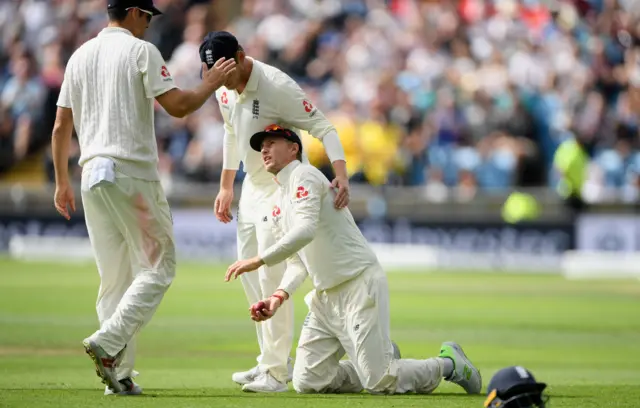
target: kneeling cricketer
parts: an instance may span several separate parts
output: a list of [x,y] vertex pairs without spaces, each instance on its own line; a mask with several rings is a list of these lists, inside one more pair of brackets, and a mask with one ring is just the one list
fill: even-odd
[[[432,393],[443,378],[459,385],[469,394],[479,394],[482,384],[481,375],[456,342],[446,342],[442,344],[439,356],[422,360],[396,358],[390,335],[389,291],[385,273],[347,208],[335,209],[330,181],[314,166],[301,163],[302,143],[293,131],[274,125],[253,135],[250,141],[251,148],[262,153],[263,162],[279,187],[278,199],[271,212],[264,219],[272,224],[277,243],[250,259],[237,261],[227,269],[226,281],[265,266],[287,261],[287,268],[278,290],[271,296],[251,306],[251,316],[254,321],[263,321],[272,317],[283,303],[288,300],[309,275],[315,288],[305,298],[310,311],[304,322],[297,350],[293,373],[293,388],[300,393],[358,393],[364,389],[373,394]],[[350,359],[341,360],[345,353]]]

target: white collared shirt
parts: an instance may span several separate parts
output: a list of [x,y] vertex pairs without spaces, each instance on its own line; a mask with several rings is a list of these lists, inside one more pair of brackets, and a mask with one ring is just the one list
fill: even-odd
[[[253,150],[249,144],[251,136],[274,123],[292,130],[300,135],[299,129],[307,130],[313,137],[322,140],[329,132],[337,134],[333,125],[327,120],[322,112],[312,104],[298,84],[290,77],[279,69],[253,59],[253,68],[247,84],[242,93],[222,87],[216,91],[216,96],[224,121],[225,134],[224,138],[223,169],[237,170],[241,161],[246,173],[254,183],[271,185],[272,177],[264,167],[260,153]],[[341,146],[329,153],[330,160],[345,159]],[[308,162],[307,157],[303,147],[303,161]]]
[[74,124],[78,136],[81,152],[79,164],[83,165],[91,159],[98,156],[110,157],[116,161],[116,167],[125,174],[143,179],[158,180],[157,165],[158,161],[157,144],[154,127],[154,98],[176,87],[173,80],[159,51],[153,44],[134,37],[126,28],[106,27],[94,38],[86,42],[73,53],[67,65],[57,105],[72,109]]
[[375,255],[357,226],[348,207],[339,210],[334,207],[334,195],[328,179],[315,167],[295,160],[278,173],[276,180],[279,185],[278,203],[274,207],[270,216],[277,242],[259,255],[267,265],[275,265],[287,259],[287,268],[280,287],[291,296],[309,274],[316,290],[328,290],[357,276],[367,268],[378,262]]

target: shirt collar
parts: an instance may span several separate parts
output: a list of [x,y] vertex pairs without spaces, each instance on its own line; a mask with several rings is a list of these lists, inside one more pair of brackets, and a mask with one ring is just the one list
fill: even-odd
[[254,59],[252,59],[253,63],[252,67],[252,71],[245,87],[245,91],[254,92],[257,90],[259,80],[260,72],[259,62]]
[[302,163],[298,160],[294,160],[282,169],[278,173],[274,179],[277,184],[281,187],[287,187],[289,179],[294,169],[298,167]]
[[128,35],[133,36],[132,32],[124,28],[120,27],[106,27],[102,29],[98,35],[102,35],[112,33],[120,32]]

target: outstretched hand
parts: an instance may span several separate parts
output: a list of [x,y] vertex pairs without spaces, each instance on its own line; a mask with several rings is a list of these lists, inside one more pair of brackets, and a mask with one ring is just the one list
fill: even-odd
[[264,264],[263,260],[258,256],[245,260],[241,260],[237,261],[229,267],[225,276],[225,281],[228,282],[231,278],[235,279],[244,273],[253,271],[257,269]]

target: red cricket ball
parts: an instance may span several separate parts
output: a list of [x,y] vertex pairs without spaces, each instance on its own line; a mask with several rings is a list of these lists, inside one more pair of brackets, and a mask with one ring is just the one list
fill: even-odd
[[264,301],[260,301],[253,305],[252,306],[252,314],[257,314],[258,311],[261,311],[267,307],[266,303]]

